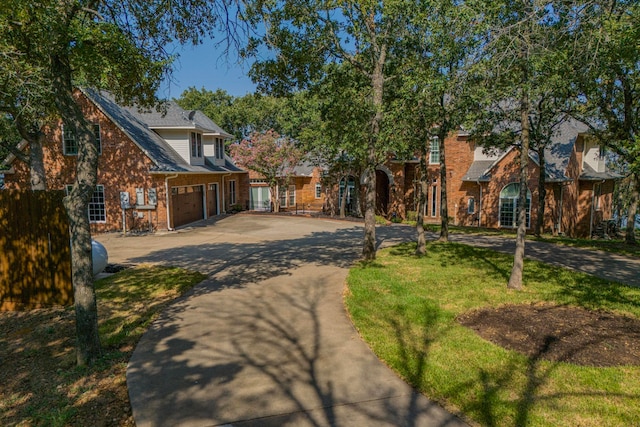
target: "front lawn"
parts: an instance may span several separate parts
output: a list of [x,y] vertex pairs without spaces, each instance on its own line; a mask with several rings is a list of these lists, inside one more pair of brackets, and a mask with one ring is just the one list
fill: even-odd
[[[380,251],[376,262],[354,267],[349,274],[346,305],[357,328],[376,354],[408,382],[449,409],[481,425],[625,426],[640,425],[640,330],[640,289],[623,286],[579,273],[530,261],[525,262],[525,290],[520,292],[508,291],[506,285],[511,268],[512,256],[458,244],[430,243],[426,257],[419,259],[412,255],[415,244],[407,244]],[[618,359],[606,356],[609,348],[614,354],[617,348],[609,347],[607,331],[596,327],[600,318],[617,320],[626,330],[616,333],[616,343],[633,351],[634,363],[618,366],[603,367],[603,359],[616,366]],[[582,351],[597,348],[598,358],[575,358],[571,330],[587,331],[585,327],[575,325],[558,310],[595,315],[596,321],[582,315],[598,332],[591,337],[584,333],[578,334]],[[510,320],[496,321],[480,330],[488,339],[459,323],[479,309],[492,309]],[[556,313],[553,320],[527,323],[525,313]],[[535,337],[540,331],[543,327],[544,346],[520,335]],[[555,358],[547,346],[558,346],[560,356]],[[518,351],[498,345],[513,342]],[[537,346],[527,350],[526,345]]]

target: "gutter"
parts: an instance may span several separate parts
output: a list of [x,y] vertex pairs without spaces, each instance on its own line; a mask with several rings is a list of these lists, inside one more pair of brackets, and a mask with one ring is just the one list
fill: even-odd
[[478,228],[482,227],[481,226],[482,208],[482,187],[479,179],[475,182],[478,184],[479,188],[479,192],[478,211]]
[[177,173],[173,175],[165,177],[165,193],[166,201],[167,223],[167,228],[170,232],[174,230],[171,228],[170,214],[171,216],[169,205],[170,194],[169,190],[169,186],[168,182],[170,179],[174,179],[178,177],[179,176]]

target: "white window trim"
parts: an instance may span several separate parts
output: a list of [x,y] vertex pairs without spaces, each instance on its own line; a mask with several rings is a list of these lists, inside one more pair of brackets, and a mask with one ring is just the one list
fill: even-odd
[[467,213],[470,214],[475,214],[475,198],[473,197],[469,197],[468,200],[467,209]]
[[216,143],[215,144],[215,158],[219,160],[223,160],[224,158],[224,139],[222,138],[215,138]]
[[[104,214],[104,220],[91,220],[90,213],[91,204],[96,203],[92,201],[96,191],[92,195],[92,199],[89,203],[87,211],[89,218],[90,223],[103,224],[107,222],[106,219],[107,215],[106,214],[106,199],[105,194],[104,185],[97,184],[95,189],[102,188],[103,201],[102,202]],[[74,185],[69,184],[65,185],[65,194],[68,195]]]
[[437,217],[438,211],[438,202],[437,195],[439,194],[437,185],[433,185],[432,188],[431,195],[431,199],[429,202],[429,208],[430,216],[433,218]]
[[322,196],[322,186],[320,183],[316,183],[315,186],[315,197],[316,199],[320,199]]
[[[74,133],[70,131],[65,131],[65,127],[63,123],[61,126],[62,136],[62,147],[63,155],[68,156],[77,156],[78,154],[78,144],[77,139]],[[73,141],[74,141],[75,145],[75,152],[68,152],[67,149],[67,145],[66,140]],[[67,135],[70,136],[68,139],[66,137]]]
[[292,184],[288,186],[287,193],[287,197],[290,208],[296,205],[296,185]]
[[[432,137],[430,142],[429,159],[429,164],[439,164],[440,162],[440,158],[441,144],[439,138],[440,137],[435,136],[433,137]],[[434,152],[438,153],[437,154],[437,161],[432,160],[434,156],[433,155],[434,151],[433,149],[434,145],[434,141],[437,144],[438,150]]]
[[[515,183],[510,183],[503,187],[499,194],[498,219],[498,223],[500,228],[505,228],[516,229],[518,226],[518,207],[519,195],[514,197],[506,198],[500,197],[500,195],[505,188],[510,185]],[[516,207],[513,210],[513,223],[510,225],[506,225],[502,224],[501,218],[501,214],[503,202],[503,199],[507,199],[512,201],[512,205]],[[526,228],[530,230],[531,222],[531,213],[532,195],[529,189],[527,187],[527,196],[526,200],[529,202],[529,206],[528,211]]]
[[237,203],[237,193],[236,180],[229,180],[229,195],[228,193],[229,199],[229,205],[233,205]]
[[202,134],[198,132],[190,132],[189,140],[190,144],[191,156],[193,158],[201,158],[203,157]]

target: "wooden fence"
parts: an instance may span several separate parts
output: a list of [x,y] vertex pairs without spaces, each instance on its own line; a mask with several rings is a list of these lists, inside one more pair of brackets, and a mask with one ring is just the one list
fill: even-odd
[[70,238],[67,216],[62,202],[64,191],[19,191],[1,190],[0,195],[0,310],[10,310],[27,309],[58,305],[69,305],[73,303],[73,292],[71,276]]

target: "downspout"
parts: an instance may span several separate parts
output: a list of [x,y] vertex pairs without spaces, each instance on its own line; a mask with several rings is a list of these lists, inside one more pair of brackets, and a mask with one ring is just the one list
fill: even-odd
[[228,176],[231,176],[231,173],[227,173],[222,175],[222,186],[221,190],[222,208],[222,213],[225,214],[226,214],[226,202],[225,191],[224,178]]
[[592,200],[591,209],[590,220],[589,235],[589,239],[592,239],[593,226],[593,222],[595,211],[595,188],[596,184],[594,181],[592,188]]
[[480,228],[481,226],[482,205],[482,187],[479,180],[476,181],[479,187],[479,192],[478,211],[478,223],[477,227]]
[[175,175],[165,177],[165,191],[166,201],[167,223],[167,230],[172,231],[170,219],[170,214],[171,216],[169,205],[169,200],[170,196],[168,180],[178,178],[178,174],[173,174]]

